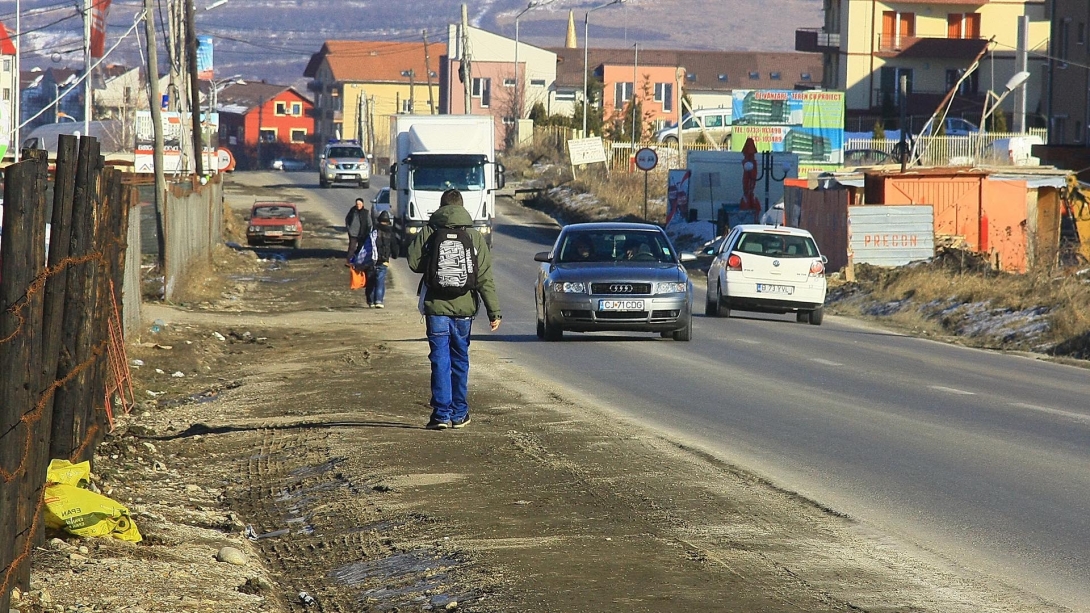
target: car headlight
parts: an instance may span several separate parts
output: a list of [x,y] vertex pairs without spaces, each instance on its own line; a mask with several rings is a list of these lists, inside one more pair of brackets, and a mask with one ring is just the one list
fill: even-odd
[[336,163],[334,162],[327,162],[326,164],[326,168],[329,169],[335,169],[336,167]]
[[655,284],[655,294],[683,293],[687,292],[687,282],[661,282]]
[[256,226],[249,226],[248,231],[252,233],[260,231],[258,230],[260,229]]
[[586,293],[586,285],[581,282],[554,282],[551,287],[552,291],[556,293]]
[[414,226],[409,226],[406,231],[410,234],[414,234],[418,233],[421,229],[420,227]]

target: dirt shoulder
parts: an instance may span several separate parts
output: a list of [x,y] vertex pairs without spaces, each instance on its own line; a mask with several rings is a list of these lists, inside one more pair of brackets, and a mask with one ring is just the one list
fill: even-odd
[[[139,405],[100,449],[93,468],[102,491],[129,506],[145,539],[141,544],[63,537],[35,553],[31,592],[14,603],[18,611],[390,611],[458,610],[480,611],[1049,611],[1049,606],[973,576],[717,460],[579,401],[577,394],[542,381],[479,344],[473,345],[472,424],[461,431],[424,431],[428,410],[427,346],[414,303],[405,293],[390,291],[385,311],[362,309],[363,296],[348,290],[338,234],[313,236],[300,253],[220,249],[215,264],[185,307],[153,304],[144,311],[148,329],[130,350]],[[241,550],[240,565],[216,560],[224,545]],[[298,596],[302,590],[316,600],[308,606]]]

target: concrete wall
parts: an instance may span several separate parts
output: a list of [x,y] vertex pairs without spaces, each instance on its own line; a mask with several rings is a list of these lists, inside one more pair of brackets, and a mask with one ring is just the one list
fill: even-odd
[[216,173],[205,186],[195,182],[191,184],[176,184],[168,188],[163,208],[165,243],[165,262],[164,299],[171,300],[181,281],[197,264],[211,262],[212,247],[221,240],[223,224],[223,202],[222,175]]

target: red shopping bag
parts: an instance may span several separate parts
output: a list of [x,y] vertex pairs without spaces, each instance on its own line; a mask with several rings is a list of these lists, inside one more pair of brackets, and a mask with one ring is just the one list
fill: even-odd
[[364,288],[366,285],[367,276],[365,271],[361,269],[359,270],[354,266],[350,268],[350,290],[356,290]]

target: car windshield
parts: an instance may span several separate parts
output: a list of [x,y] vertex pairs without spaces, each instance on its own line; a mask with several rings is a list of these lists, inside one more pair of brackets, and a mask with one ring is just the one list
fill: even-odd
[[333,158],[363,158],[364,154],[362,149],[358,147],[331,147],[328,152],[328,157]]
[[456,166],[430,166],[424,165],[415,167],[412,174],[412,186],[418,190],[441,191],[452,189],[471,191],[479,191],[484,189],[484,174],[482,165]]
[[559,246],[558,261],[563,263],[578,262],[622,262],[626,261],[641,262],[675,262],[676,258],[671,246],[665,235],[657,232],[635,230],[586,230],[566,233]]
[[742,235],[735,250],[740,252],[787,258],[796,257],[802,258],[809,257],[819,257],[819,252],[815,243],[811,237],[801,235],[779,234],[760,232],[749,232]]
[[260,206],[254,208],[252,216],[254,218],[261,219],[290,218],[295,216],[295,209],[291,207],[272,205]]
[[390,203],[390,191],[387,189],[382,189],[376,196],[373,202],[377,204],[382,203]]

